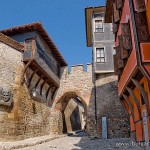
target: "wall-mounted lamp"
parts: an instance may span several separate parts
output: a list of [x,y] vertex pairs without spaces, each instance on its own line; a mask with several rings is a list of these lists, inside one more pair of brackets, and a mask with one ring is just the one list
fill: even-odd
[[37,88],[33,88],[32,91],[32,95],[33,97],[37,97],[39,94],[39,90]]

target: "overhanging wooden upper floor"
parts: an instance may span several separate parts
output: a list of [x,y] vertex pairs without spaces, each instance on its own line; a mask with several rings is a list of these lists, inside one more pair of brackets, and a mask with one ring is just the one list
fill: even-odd
[[34,31],[38,32],[44,40],[51,50],[53,55],[61,67],[62,66],[67,66],[67,64],[63,57],[57,48],[48,34],[41,23],[40,22],[36,22],[34,23],[28,24],[14,27],[2,30],[0,32],[4,34],[5,35],[10,36],[10,37],[14,35],[21,34]]

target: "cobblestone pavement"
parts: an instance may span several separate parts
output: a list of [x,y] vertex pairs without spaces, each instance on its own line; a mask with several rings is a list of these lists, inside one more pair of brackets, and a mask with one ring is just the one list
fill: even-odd
[[31,147],[23,148],[19,150],[115,150],[113,149],[122,150],[142,150],[144,149],[137,146],[132,146],[136,144],[132,142],[131,143],[130,139],[111,139],[107,140],[97,139],[93,139],[93,140],[89,138],[83,133],[79,133],[79,134],[74,135],[61,138],[53,140],[53,141],[48,142]]

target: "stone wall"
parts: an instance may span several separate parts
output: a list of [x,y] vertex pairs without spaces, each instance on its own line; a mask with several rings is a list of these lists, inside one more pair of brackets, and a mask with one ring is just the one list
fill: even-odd
[[60,87],[57,91],[54,97],[52,108],[51,113],[52,111],[53,117],[53,121],[51,121],[51,132],[56,134],[60,133],[59,134],[63,132],[63,118],[62,113],[66,107],[68,105],[66,105],[70,99],[78,97],[80,98],[83,104],[85,109],[85,114],[87,110],[86,110],[92,95],[92,94],[91,90],[93,86],[92,77],[92,68],[91,64],[87,64],[87,71],[84,71],[84,66],[82,65],[73,66],[72,65],[70,73],[68,70],[68,67],[61,68],[61,72]]
[[[20,66],[22,58],[22,56],[21,52],[5,44],[0,42],[0,88],[3,88],[2,91],[10,91],[11,95],[14,95],[15,92],[14,85],[15,80],[18,68]],[[15,132],[14,130],[15,126],[15,122],[12,122],[11,119],[12,116],[10,114],[13,108],[13,106],[10,101],[10,103],[8,107],[7,104],[7,100],[6,102],[2,102],[3,100],[3,99],[0,95],[0,101],[2,104],[0,106],[0,140],[7,139],[5,140],[9,139],[9,135],[10,135]]]
[[11,89],[12,91],[14,81],[16,76],[16,71],[20,64],[22,60],[22,55],[20,51],[18,51],[15,49],[1,42],[0,43],[0,87],[7,88]]
[[[36,96],[33,95],[33,92],[35,85],[40,77],[34,74],[30,84],[30,78],[33,72],[29,67],[24,75],[24,65],[22,61],[22,56],[21,52],[17,51],[11,47],[7,46],[6,44],[0,43],[0,84],[4,89],[9,88],[12,93],[13,104],[9,106],[0,105],[0,134],[0,140],[18,140],[38,136],[54,133],[57,134],[63,134],[63,122],[64,118],[63,113],[68,104],[69,100],[73,98],[78,98],[81,100],[85,110],[86,122],[86,129],[90,136],[96,131],[101,138],[101,117],[106,115],[108,122],[108,137],[126,137],[127,133],[126,116],[118,100],[117,93],[117,78],[112,74],[108,74],[100,75],[97,79],[96,83],[97,87],[96,91],[97,95],[97,109],[98,123],[97,130],[95,130],[95,117],[94,88],[92,76],[92,67],[89,63],[87,66],[87,71],[84,71],[83,65],[72,66],[70,73],[67,67],[61,68],[61,72],[60,87],[54,96],[54,99],[51,99],[51,91],[48,97],[45,96],[48,89],[49,85],[45,84],[41,92],[40,87],[43,82],[42,79],[36,88]],[[68,113],[71,114],[71,108],[76,105],[73,104],[70,108],[70,110],[68,105]]]
[[[129,123],[128,118],[123,107],[122,106],[119,100],[117,90],[118,87],[117,86],[118,83],[117,76],[112,73],[107,73],[109,74],[100,74],[96,75],[96,100],[97,120],[97,132],[99,137],[101,138],[102,136],[102,117],[106,117],[107,119],[107,128],[108,138],[120,138],[129,137],[128,129],[129,127]],[[95,135],[93,126],[95,125],[95,120],[93,119],[94,117],[91,112],[95,112],[95,108],[94,104],[95,98],[93,93],[92,101],[89,105],[89,111],[87,112],[89,117],[87,119],[87,128],[89,133],[93,133],[93,135]]]
[[[31,82],[31,85],[29,86],[27,81],[32,73],[32,70],[28,68],[26,72],[25,81],[24,78],[24,65],[22,61],[22,56],[21,52],[3,43],[0,43],[0,85],[3,89],[3,90],[7,89],[11,90],[12,95],[12,104],[8,105],[5,106],[5,103],[0,105],[0,127],[1,125],[0,132],[0,140],[4,141],[25,139],[25,138],[39,136],[47,134],[50,132],[50,119],[51,115],[50,108],[47,103],[52,100],[50,98],[50,93],[46,100],[45,94],[49,86],[45,84],[42,91],[42,96],[37,98],[32,96],[32,90],[39,77],[35,74]],[[42,84],[42,79],[41,82],[38,84],[37,89],[40,89],[40,85]]]
[[[96,127],[95,112],[95,103],[94,88],[92,76],[92,66],[88,64],[87,72],[84,72],[84,69],[82,65],[77,65],[79,66],[73,66],[70,73],[68,73],[68,68],[63,68],[62,73],[63,71],[62,77],[60,83],[60,87],[57,92],[55,96],[54,102],[52,107],[56,112],[61,110],[62,108],[62,103],[65,103],[66,100],[72,98],[76,97],[80,97],[85,107],[85,114],[87,121],[86,126],[87,134],[96,136],[94,135],[101,137],[102,131],[101,118],[103,117],[107,117],[108,129],[108,138],[123,137],[128,137],[128,119],[123,107],[122,106],[118,98],[117,83],[117,76],[112,73],[108,74],[103,74],[97,75],[96,82],[96,91],[97,113],[96,111],[97,117],[97,125]],[[56,129],[57,125],[53,125],[55,126]]]
[[[24,68],[23,63],[19,68],[16,75],[16,80],[14,81],[13,90],[14,88],[13,97],[13,106],[9,107],[8,106],[5,110],[3,106],[0,106],[3,111],[2,116],[1,114],[2,123],[1,129],[3,134],[4,135],[0,135],[0,139],[3,140],[18,140],[33,137],[45,135],[50,133],[51,110],[48,104],[48,99],[46,102],[45,99],[44,94],[47,89],[46,84],[43,90],[43,94],[40,98],[33,98],[31,94],[31,92],[32,86],[28,88],[28,84],[24,83],[25,84],[20,84],[22,83],[22,79],[21,78],[23,75]],[[32,81],[32,85],[37,81],[36,76],[35,77]],[[41,100],[43,96],[43,101],[41,101]]]
[[69,67],[65,67],[61,68],[61,72],[60,87],[56,93],[54,100],[55,98],[53,106],[55,107],[55,104],[58,103],[59,100],[63,99],[63,98],[65,95],[66,94],[72,98],[73,96],[77,97],[76,96],[80,97],[85,105],[88,105],[88,103],[91,97],[91,90],[93,86],[92,77],[92,66],[91,64],[87,64],[87,71],[84,71],[84,67],[83,65],[79,65],[73,66],[72,65],[71,70],[69,73],[68,68]]
[[73,124],[77,127],[74,127],[78,130],[79,130],[83,129],[84,125],[83,114],[84,110],[83,105],[82,107],[80,103],[80,105],[76,103],[73,99],[71,99],[66,107],[64,111],[65,119],[67,130],[67,132],[72,132],[73,130]]

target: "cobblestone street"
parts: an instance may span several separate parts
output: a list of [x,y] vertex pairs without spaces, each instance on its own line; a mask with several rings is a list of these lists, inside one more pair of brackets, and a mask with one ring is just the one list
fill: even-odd
[[86,150],[112,150],[116,149],[121,150],[143,150],[143,149],[136,146],[132,146],[135,144],[131,142],[130,139],[114,139],[104,140],[98,139],[92,140],[88,138],[88,137],[83,134],[85,133],[81,133],[74,135],[60,138],[52,141],[41,144],[31,147],[23,148],[19,150],[79,150],[77,149]]

